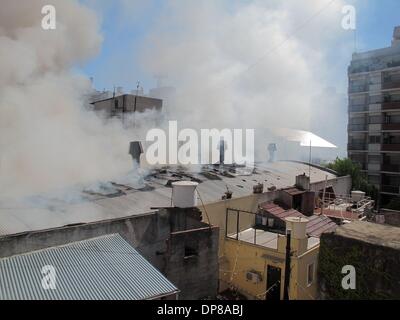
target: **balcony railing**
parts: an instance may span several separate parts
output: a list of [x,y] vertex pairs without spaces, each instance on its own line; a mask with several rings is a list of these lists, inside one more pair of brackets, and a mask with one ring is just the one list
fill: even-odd
[[370,89],[369,88],[367,84],[363,84],[365,85],[354,85],[349,87],[349,93],[353,93],[366,92]]
[[383,192],[395,194],[399,194],[400,192],[400,187],[398,186],[386,185],[382,185],[381,188],[381,192]]
[[386,143],[382,144],[381,149],[383,151],[400,151],[400,144],[384,144]]
[[389,131],[394,130],[400,130],[400,123],[386,123],[382,124],[382,130],[387,130]]
[[382,85],[382,89],[391,89],[400,88],[400,80],[398,79],[394,80],[385,80]]
[[384,164],[383,163],[381,171],[382,169],[382,171],[391,172],[400,172],[400,165],[392,164]]
[[400,101],[396,101],[392,102],[384,102],[382,105],[382,110],[383,110],[400,109]]
[[368,72],[370,71],[370,67],[368,66],[364,66],[354,67],[350,66],[348,70],[349,73],[352,74],[357,73]]
[[379,64],[381,63],[376,64],[366,65],[355,67],[356,66],[351,66],[348,68],[348,72],[351,74],[357,73],[368,72],[374,71],[381,70],[384,68],[390,68],[399,67],[400,65],[400,61],[394,61],[390,62],[385,65]]
[[367,131],[367,125],[365,124],[349,124],[348,126],[348,130],[351,131]]
[[348,150],[352,150],[356,151],[367,150],[367,146],[366,144],[358,143],[349,143],[348,146]]
[[353,105],[349,107],[349,111],[352,112],[361,112],[368,111],[368,107],[365,105]]

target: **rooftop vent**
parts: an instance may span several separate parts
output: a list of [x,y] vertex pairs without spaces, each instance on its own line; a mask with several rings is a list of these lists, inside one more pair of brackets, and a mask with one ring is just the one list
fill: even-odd
[[272,163],[275,162],[275,157],[277,149],[277,145],[274,143],[270,143],[268,146],[269,158],[268,162]]
[[226,144],[225,140],[221,139],[219,145],[220,159],[219,164],[222,165],[224,164],[225,160],[225,156]]
[[144,152],[143,149],[142,145],[140,141],[133,141],[135,142],[130,142],[129,154],[132,156],[134,162],[135,162],[138,164],[140,164],[140,157],[143,152]]

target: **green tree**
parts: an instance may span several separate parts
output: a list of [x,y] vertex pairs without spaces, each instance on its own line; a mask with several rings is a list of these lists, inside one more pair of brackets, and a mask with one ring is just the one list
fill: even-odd
[[369,195],[372,199],[377,200],[378,198],[378,192],[377,188],[373,185],[369,184],[364,174],[362,173],[360,165],[352,162],[350,158],[339,159],[341,158],[337,158],[334,162],[328,164],[326,168],[336,171],[339,176],[345,176],[350,175],[352,180],[352,190],[360,190],[365,192],[368,197]]

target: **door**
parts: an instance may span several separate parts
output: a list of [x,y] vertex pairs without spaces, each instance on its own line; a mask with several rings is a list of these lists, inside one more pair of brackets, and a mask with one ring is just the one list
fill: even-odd
[[266,299],[269,300],[280,300],[281,292],[281,268],[279,268],[272,266],[268,265],[267,270],[267,289]]

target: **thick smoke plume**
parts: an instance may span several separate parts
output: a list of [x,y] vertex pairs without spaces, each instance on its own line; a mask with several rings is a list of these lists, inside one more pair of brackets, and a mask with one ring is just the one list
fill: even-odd
[[40,11],[47,1],[35,0],[24,1],[2,0],[0,14],[0,194],[1,198],[16,198],[38,193],[52,191],[83,183],[89,183],[117,176],[131,169],[131,164],[127,151],[129,136],[117,123],[103,124],[98,118],[83,108],[84,94],[90,90],[90,81],[71,72],[71,68],[87,60],[98,52],[102,42],[96,15],[77,1],[56,0],[51,2],[57,9],[56,30],[42,30],[41,23],[43,16]]
[[[169,82],[177,87],[177,100],[169,109],[171,118],[179,120],[187,126],[193,127],[242,128],[257,128],[284,127],[312,131],[340,146],[345,146],[346,101],[325,94],[328,87],[337,86],[338,80],[345,85],[346,81],[346,62],[351,56],[350,35],[341,27],[343,0],[267,1],[173,1],[168,1],[142,46],[142,63],[147,73],[168,75]],[[336,89],[344,94],[346,89],[340,84]],[[266,154],[266,141],[259,141],[258,145],[262,145]],[[330,125],[330,121],[335,121],[335,126]]]

